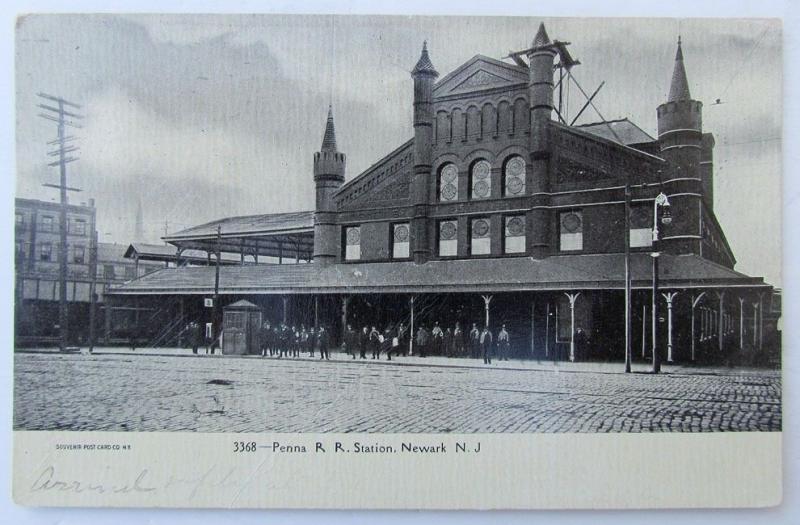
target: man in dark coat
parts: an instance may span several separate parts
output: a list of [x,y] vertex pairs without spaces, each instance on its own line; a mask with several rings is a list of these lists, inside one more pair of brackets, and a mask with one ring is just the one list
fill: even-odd
[[507,325],[503,324],[497,338],[498,351],[499,355],[499,361],[508,360],[508,356],[510,348],[510,340],[508,332],[506,330],[506,326]]
[[454,354],[458,357],[464,357],[464,334],[458,322],[456,322],[455,327],[453,333],[453,338]]
[[381,349],[387,356],[387,360],[391,360],[392,346],[392,342],[393,336],[391,328],[387,326],[382,334]]
[[189,324],[190,332],[190,342],[192,349],[192,354],[198,354],[198,349],[202,344],[203,335],[201,327],[199,323],[194,321]]
[[431,334],[432,342],[432,353],[435,355],[444,355],[443,346],[443,342],[444,334],[441,327],[439,325],[438,321],[436,321],[432,330]]
[[328,334],[324,327],[320,326],[317,335],[315,342],[318,349],[320,353],[320,359],[324,359],[328,360],[329,358],[328,348],[329,340]]
[[472,328],[469,333],[469,344],[470,356],[473,358],[478,358],[480,350],[480,332],[477,327],[476,323],[472,323]]
[[491,354],[492,350],[493,338],[492,334],[488,327],[489,326],[485,326],[480,336],[480,346],[483,356],[484,364],[491,364]]
[[357,335],[350,324],[348,324],[343,338],[344,342],[344,350],[352,356],[352,360],[356,358]]
[[420,326],[417,333],[416,342],[417,352],[420,357],[425,358],[427,355],[427,348],[429,343],[430,337],[427,331],[424,326]]
[[370,333],[369,339],[370,343],[370,347],[372,351],[372,359],[378,359],[380,354],[381,346],[381,342],[383,338],[380,332],[373,326]]
[[358,342],[359,350],[360,356],[359,354],[360,359],[366,359],[366,355],[367,349],[369,345],[370,336],[370,332],[367,326],[364,326],[362,330],[358,335]]
[[408,352],[409,342],[409,330],[402,321],[397,328],[398,350],[396,351],[396,355],[400,355],[407,356]]
[[454,353],[453,340],[453,335],[452,331],[449,326],[444,333],[443,340],[443,344],[444,352],[447,357],[452,357]]

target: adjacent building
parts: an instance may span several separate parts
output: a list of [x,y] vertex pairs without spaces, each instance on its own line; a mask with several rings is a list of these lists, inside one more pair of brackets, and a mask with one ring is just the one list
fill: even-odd
[[[18,198],[15,202],[15,345],[20,346],[57,344],[59,332],[59,268],[60,246],[59,225],[61,204],[55,202]],[[124,256],[127,246],[97,242],[96,210],[94,200],[90,199],[87,203],[67,205],[67,297],[69,308],[70,344],[78,344],[88,340],[89,324],[90,290],[94,279],[97,303],[96,334],[102,334],[105,314],[105,297],[107,288],[113,284],[121,284],[161,268],[163,264],[150,263],[139,265]]]

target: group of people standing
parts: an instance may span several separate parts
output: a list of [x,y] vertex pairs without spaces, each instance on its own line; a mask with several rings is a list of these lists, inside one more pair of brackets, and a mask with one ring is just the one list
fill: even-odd
[[307,352],[309,357],[315,357],[315,353],[319,355],[320,359],[329,359],[329,350],[330,340],[328,331],[323,326],[306,328],[303,324],[299,328],[282,323],[277,324],[273,327],[270,322],[266,320],[259,331],[259,348],[262,356],[293,357],[300,357],[301,352]]
[[[418,327],[413,342],[414,354],[423,358],[431,356],[483,358],[484,363],[491,364],[496,349],[497,360],[508,360],[510,347],[510,337],[504,323],[496,336],[486,325],[479,329],[477,323],[473,323],[469,331],[465,332],[457,321],[453,327],[442,328],[436,321],[430,330],[423,323]],[[319,355],[319,359],[329,359],[330,336],[325,327],[290,326],[284,322],[273,325],[266,320],[258,331],[258,346],[261,356],[284,357],[300,357],[301,353],[306,353],[310,358]],[[410,329],[402,322],[396,325],[388,325],[382,330],[375,326],[363,326],[359,331],[348,324],[342,338],[342,349],[353,358],[368,359],[379,359],[382,353],[389,360],[398,355],[406,356],[409,352],[409,339],[412,335]],[[203,333],[200,325],[194,321],[187,327],[194,354],[203,343]]]
[[424,325],[420,326],[416,334],[415,343],[418,355],[423,358],[429,353],[451,357],[460,357],[483,358],[485,364],[490,364],[496,348],[499,360],[507,360],[509,356],[510,344],[510,337],[505,324],[503,324],[496,338],[487,325],[479,329],[477,323],[473,323],[471,329],[466,333],[461,329],[460,323],[456,322],[454,327],[442,329],[438,322],[435,322],[430,333]]

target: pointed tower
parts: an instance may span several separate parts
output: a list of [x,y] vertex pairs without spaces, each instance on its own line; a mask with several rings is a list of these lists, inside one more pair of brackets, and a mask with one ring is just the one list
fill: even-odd
[[[550,166],[552,150],[550,138],[553,107],[553,84],[554,62],[559,49],[550,39],[542,22],[527,52],[529,67],[528,93],[530,114],[529,156],[533,183],[531,189],[533,193],[546,194],[549,190]],[[528,213],[529,248],[531,256],[538,258],[546,257],[550,251],[550,234],[551,214],[546,208],[546,196],[536,208]]]
[[322,143],[321,150],[314,154],[314,178],[316,189],[316,202],[314,218],[314,247],[313,258],[315,263],[324,265],[333,263],[339,258],[340,250],[340,241],[337,234],[336,215],[336,207],[333,198],[334,193],[340,188],[344,181],[346,159],[344,154],[337,151],[332,109],[329,105],[327,121]]
[[[667,101],[657,107],[658,137],[662,157],[670,163],[668,178],[701,178],[702,118],[702,103],[691,98],[685,67],[680,37],[679,36],[673,72]],[[704,198],[710,207],[712,204],[712,181],[709,177],[702,182]]]
[[428,211],[432,165],[433,127],[434,112],[433,107],[433,87],[438,74],[429,57],[426,42],[424,42],[420,58],[411,73],[414,84],[413,116],[414,138],[414,162],[411,186],[411,194],[414,207],[414,217],[411,223],[411,244],[412,256],[416,264],[424,264],[430,257],[431,250],[428,234]]

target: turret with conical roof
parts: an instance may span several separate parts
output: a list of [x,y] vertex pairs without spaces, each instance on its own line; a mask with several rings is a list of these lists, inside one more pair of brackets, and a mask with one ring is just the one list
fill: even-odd
[[531,193],[542,195],[536,207],[528,213],[530,254],[534,257],[539,258],[547,256],[550,251],[550,237],[549,232],[552,219],[549,212],[546,208],[548,204],[546,195],[549,190],[550,168],[552,149],[550,137],[552,124],[553,102],[553,81],[554,63],[558,50],[547,33],[544,24],[540,23],[538,30],[527,53],[529,68],[528,92],[530,116],[529,149],[529,159],[532,176]]
[[426,263],[430,256],[430,246],[428,240],[428,223],[429,185],[431,178],[433,147],[433,124],[434,120],[433,97],[433,89],[438,73],[432,63],[428,53],[427,42],[424,42],[420,57],[411,73],[414,83],[413,116],[414,138],[414,162],[411,187],[412,202],[415,208],[411,228],[411,250],[414,261],[418,264]]
[[336,217],[336,207],[333,197],[344,181],[346,159],[345,155],[337,150],[332,107],[329,106],[327,121],[320,151],[314,154],[314,178],[316,189],[316,200],[314,230],[314,250],[313,257],[315,263],[328,264],[335,262],[339,256],[339,238],[337,234]]
[[[691,98],[680,37],[679,36],[667,101],[657,107],[658,137],[662,157],[670,163],[669,178],[677,178],[696,179],[701,178],[702,116],[702,103]],[[710,187],[702,193],[711,206],[711,192]]]

